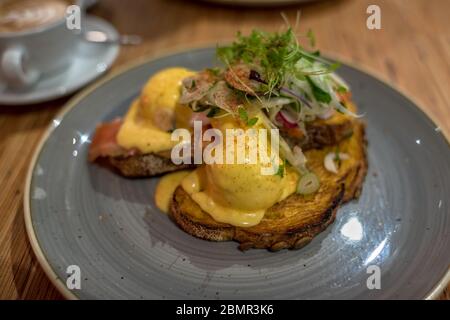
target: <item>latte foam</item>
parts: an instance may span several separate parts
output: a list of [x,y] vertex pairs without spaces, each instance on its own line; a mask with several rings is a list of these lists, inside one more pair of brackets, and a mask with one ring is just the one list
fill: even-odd
[[69,1],[59,0],[16,0],[12,1],[0,1],[0,32],[20,32],[51,24],[63,18],[64,18],[67,6],[69,5]]

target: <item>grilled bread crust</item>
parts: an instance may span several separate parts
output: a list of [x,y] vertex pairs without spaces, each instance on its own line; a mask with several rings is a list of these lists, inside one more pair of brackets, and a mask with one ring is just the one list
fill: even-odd
[[185,164],[177,165],[172,162],[170,158],[160,155],[151,153],[153,154],[149,154],[128,156],[108,157],[102,160],[108,165],[112,167],[120,174],[125,177],[134,178],[149,177],[184,169],[194,168],[194,165],[190,164]]

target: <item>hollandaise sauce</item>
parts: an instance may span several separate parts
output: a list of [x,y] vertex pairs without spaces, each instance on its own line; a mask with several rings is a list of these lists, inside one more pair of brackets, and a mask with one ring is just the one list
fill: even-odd
[[168,68],[157,73],[149,79],[142,91],[141,96],[132,103],[126,115],[122,126],[117,136],[117,141],[120,146],[126,149],[137,149],[143,153],[153,153],[170,150],[175,144],[171,139],[170,131],[175,123],[175,109],[177,108],[182,80],[195,73],[184,68]]
[[[223,167],[217,168],[221,172],[214,174],[210,173],[211,166],[206,166],[196,169],[184,178],[181,182],[181,186],[202,209],[213,217],[216,221],[229,224],[240,227],[250,227],[259,224],[268,208],[287,197],[294,192],[298,178],[297,174],[292,171],[288,171],[287,175],[283,178],[276,176],[263,176],[263,178],[258,177],[259,173],[252,177],[243,173],[250,170],[244,164],[230,168]],[[231,171],[238,169],[240,173]]]
[[186,78],[195,74],[195,73],[187,69],[178,67],[164,69],[157,73],[148,80],[142,91],[140,98],[141,113],[143,117],[152,121],[154,125],[163,130],[166,131],[173,129],[175,114],[175,110],[178,105],[178,101],[180,97],[182,81]]
[[168,214],[169,210],[170,202],[174,193],[176,188],[180,185],[181,181],[191,172],[186,170],[187,171],[180,171],[168,174],[161,178],[157,186],[155,193],[155,203],[158,208],[162,211]]
[[120,146],[126,149],[130,149],[137,148],[140,152],[145,153],[159,152],[171,149],[175,143],[171,141],[171,136],[169,132],[163,131],[156,127],[151,120],[143,117],[139,114],[139,103],[137,99],[132,104],[117,135],[117,141]]

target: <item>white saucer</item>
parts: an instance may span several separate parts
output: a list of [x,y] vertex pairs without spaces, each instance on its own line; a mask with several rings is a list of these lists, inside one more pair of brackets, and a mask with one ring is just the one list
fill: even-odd
[[[74,92],[97,78],[103,74],[111,67],[119,52],[119,45],[115,44],[99,44],[80,41],[76,57],[69,68],[62,73],[45,77],[40,80],[36,85],[23,91],[13,90],[5,86],[0,84],[0,105],[22,105],[33,104],[53,100],[70,94]],[[89,30],[97,30],[102,31],[113,38],[117,38],[118,34],[115,28],[105,20],[92,16],[85,17],[85,28]]]

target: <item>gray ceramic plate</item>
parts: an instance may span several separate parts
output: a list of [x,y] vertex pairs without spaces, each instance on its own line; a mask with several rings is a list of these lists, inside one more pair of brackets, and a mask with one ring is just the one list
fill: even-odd
[[[431,298],[436,296],[445,285],[449,277],[447,273],[450,262],[450,148],[442,133],[413,103],[391,87],[369,75],[352,67],[344,66],[339,72],[352,86],[355,100],[366,117],[368,124],[369,156],[370,168],[361,198],[339,210],[335,223],[302,250],[271,253],[261,249],[240,253],[235,242],[215,243],[196,239],[183,232],[155,207],[152,196],[158,179],[128,180],[87,162],[88,145],[96,124],[124,114],[131,100],[138,95],[141,87],[152,74],[165,67],[182,66],[194,69],[209,67],[215,63],[213,49],[199,49],[170,55],[139,64],[109,78],[75,98],[52,124],[36,153],[28,178],[25,200],[26,223],[32,245],[47,274],[66,297],[88,299],[106,298],[169,299],[205,298],[209,299],[246,298],[266,299],[391,298]],[[66,289],[67,267],[75,264],[81,268],[81,290]],[[367,286],[367,267],[377,265],[381,272],[381,289],[369,290]]]

